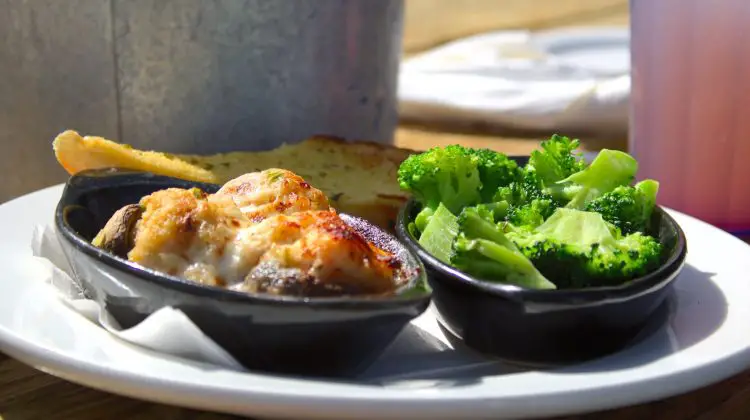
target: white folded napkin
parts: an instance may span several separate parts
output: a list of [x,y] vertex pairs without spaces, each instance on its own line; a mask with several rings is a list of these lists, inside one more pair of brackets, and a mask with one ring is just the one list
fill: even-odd
[[628,123],[628,105],[630,93],[629,34],[626,28],[561,29],[547,32],[507,31],[487,33],[455,41],[405,60],[402,64],[399,77],[399,104],[401,116],[406,119],[429,121],[477,122],[518,129],[548,130],[580,130],[610,132],[626,131]]
[[[206,335],[181,311],[167,307],[154,313],[139,324],[129,329],[122,329],[112,317],[95,302],[85,298],[73,277],[71,269],[60,246],[55,228],[50,225],[40,225],[35,228],[31,244],[34,257],[37,263],[46,268],[46,277],[40,280],[55,288],[62,303],[118,338],[136,345],[162,353],[206,363],[229,369],[244,371],[243,367],[222,348]],[[388,349],[361,375],[360,380],[382,382],[413,378],[428,380],[433,374],[459,376],[470,374],[478,369],[506,372],[518,371],[496,361],[487,359],[462,346],[457,346],[448,340],[431,314],[427,313],[410,323]]]
[[208,337],[179,310],[167,307],[156,312],[139,324],[129,329],[122,329],[117,323],[98,303],[84,297],[81,289],[73,279],[72,272],[58,241],[56,230],[51,226],[36,226],[32,239],[32,252],[40,264],[44,264],[48,268],[46,281],[57,289],[62,302],[91,321],[99,325],[118,338],[152,350],[233,369],[243,369],[241,365],[222,348]]

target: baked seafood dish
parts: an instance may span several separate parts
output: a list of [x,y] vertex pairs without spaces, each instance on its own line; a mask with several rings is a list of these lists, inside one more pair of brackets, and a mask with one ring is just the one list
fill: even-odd
[[68,179],[55,213],[55,224],[65,256],[84,295],[99,304],[123,328],[134,327],[161,309],[170,307],[185,314],[199,329],[247,369],[295,375],[349,377],[360,373],[385,350],[409,323],[428,308],[432,294],[421,259],[375,222],[332,208],[329,197],[293,171],[271,167],[242,174],[222,184],[199,182],[117,167],[80,171]]
[[139,203],[126,205],[117,211],[93,240],[94,245],[142,266],[199,283],[241,291],[300,296],[385,295],[394,293],[405,281],[398,260],[393,254],[374,245],[348,225],[330,205],[326,195],[289,170],[273,168],[243,175],[227,182],[216,193],[208,193],[198,188],[169,188],[156,191],[143,197]]

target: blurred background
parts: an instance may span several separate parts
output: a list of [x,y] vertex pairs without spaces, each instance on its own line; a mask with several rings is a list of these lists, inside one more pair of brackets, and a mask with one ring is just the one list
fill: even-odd
[[536,30],[557,27],[600,26],[627,26],[629,22],[628,18],[629,6],[628,0],[407,0],[405,4],[406,8],[403,50],[407,56],[455,39],[483,32],[504,29],[525,29]]
[[[594,151],[606,147],[625,151],[628,146],[629,47],[630,3],[625,0],[406,0],[403,48],[400,124],[396,142],[405,147],[420,148],[426,143],[445,144],[456,142],[467,142],[473,146],[499,148],[508,153],[526,153],[540,139],[555,131],[579,137],[585,149]],[[569,102],[556,102],[555,93],[565,90],[565,83],[540,86],[549,96],[522,95],[532,90],[531,84],[520,84],[524,80],[502,71],[513,66],[507,62],[519,62],[520,71],[532,73],[542,82],[568,82],[579,76],[612,61],[622,65],[620,72],[626,80],[626,86],[614,88],[619,95],[615,102],[591,101],[589,109],[581,109],[582,96],[571,96]],[[458,88],[452,92],[442,86],[450,80],[435,78],[434,82],[410,89],[416,80],[451,67],[454,57],[459,62],[454,68],[455,72],[485,77],[476,79],[476,93]],[[404,72],[423,63],[415,63],[426,51],[443,56],[422,67],[424,71],[405,81]],[[555,108],[564,109],[567,104],[569,110],[582,111],[566,124],[561,124],[561,112],[544,114],[536,109]],[[608,125],[598,112],[611,111],[616,117],[618,123]],[[513,117],[528,117],[524,128],[507,124]],[[439,51],[443,45],[468,41],[451,51]],[[583,62],[584,54],[589,68],[570,68],[571,61]],[[444,94],[433,93],[430,97],[414,98],[412,94],[422,94],[443,88]],[[427,105],[452,105],[449,111],[437,112]],[[610,81],[606,73],[585,82]],[[521,34],[522,41],[501,38],[515,33]],[[561,64],[554,61],[568,53],[571,60]],[[497,87],[492,80],[502,78],[507,84]],[[458,84],[475,82],[468,78],[456,80]],[[613,49],[618,56],[613,60],[608,55]],[[502,94],[508,95],[507,103],[503,101]],[[601,127],[595,127],[596,121],[602,121]]]
[[[27,0],[0,0],[0,95],[0,144],[4,145],[0,158],[5,180],[0,186],[0,202],[63,181],[66,175],[55,161],[50,144],[55,135],[67,128],[116,140],[119,132],[140,130],[133,121],[151,121],[139,114],[163,112],[167,107],[147,97],[138,101],[130,99],[134,109],[119,116],[114,101],[127,101],[128,97],[117,98],[110,79],[117,59],[121,70],[132,56],[114,56],[111,47],[112,37],[129,36],[145,27],[123,25],[110,20],[113,5],[118,5],[118,15],[130,13],[130,22],[141,19],[138,11],[148,6],[158,8],[167,2],[121,0]],[[401,56],[407,58],[455,39],[493,30],[514,29],[532,30],[558,27],[627,25],[628,0],[405,0]],[[539,138],[522,130],[508,130],[469,120],[458,123],[436,118],[427,121],[402,115],[395,133],[395,142],[400,146],[421,149],[433,144],[462,141],[465,135],[472,140],[509,150],[525,150]],[[140,69],[135,81],[162,80],[157,67]],[[160,89],[164,83],[143,83],[138,89],[147,94]],[[625,139],[621,134],[607,138],[618,147],[624,147]],[[385,119],[374,135],[392,129],[390,120]],[[141,50],[154,55],[160,45],[141,45]],[[138,146],[151,145],[145,140],[126,139]],[[153,24],[153,13],[143,13],[146,24]],[[136,42],[158,44],[146,38],[136,36]],[[396,25],[402,20],[395,14],[388,19]],[[498,145],[497,135],[505,136],[506,143]],[[182,77],[195,78],[202,74],[194,72]],[[375,16],[373,11],[364,11],[364,16]],[[397,30],[387,27],[388,31],[398,35]],[[381,65],[382,58],[370,66]],[[144,127],[143,135],[151,135]]]

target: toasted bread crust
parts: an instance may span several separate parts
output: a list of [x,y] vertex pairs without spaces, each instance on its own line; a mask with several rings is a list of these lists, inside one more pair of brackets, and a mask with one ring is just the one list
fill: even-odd
[[53,142],[53,149],[58,161],[68,173],[73,174],[86,170],[114,167],[143,171],[195,181],[213,183],[220,182],[213,173],[197,165],[191,164],[176,156],[152,151],[143,151],[96,136],[87,136],[83,137],[73,130],[67,130],[58,135]]
[[285,144],[273,150],[256,152],[241,151],[210,155],[172,155],[155,151],[139,150],[101,137],[91,136],[84,137],[69,129],[56,137],[53,146],[58,162],[72,175],[83,170],[110,167],[118,167],[145,171],[190,180],[222,184],[243,174],[273,167],[287,169],[298,174],[325,193],[329,198],[332,206],[339,211],[363,218],[391,230],[399,209],[409,196],[398,187],[397,172],[400,163],[415,151],[368,141],[351,142],[333,136],[316,136],[294,144]]

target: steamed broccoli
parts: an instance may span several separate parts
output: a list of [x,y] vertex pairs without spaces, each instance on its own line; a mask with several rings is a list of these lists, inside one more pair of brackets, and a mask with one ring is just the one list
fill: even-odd
[[488,149],[469,149],[477,164],[477,167],[482,185],[481,190],[481,201],[486,203],[492,200],[493,196],[499,187],[508,185],[517,180],[522,173],[516,162],[504,154]]
[[629,185],[635,177],[638,167],[637,161],[627,153],[615,150],[603,149],[598,154],[591,164],[582,170],[552,184],[545,187],[544,191],[556,199],[567,203],[564,207],[576,209],[584,209],[589,202],[614,189],[619,186]]
[[420,232],[426,227],[431,215],[441,203],[453,214],[458,214],[463,207],[476,204],[480,201],[480,190],[482,185],[477,167],[477,160],[467,148],[457,145],[452,145],[444,147],[436,147],[419,154],[413,154],[403,161],[398,170],[398,181],[402,189],[411,193],[422,205],[422,209],[415,222]]
[[533,228],[544,222],[556,208],[563,204],[560,200],[554,198],[545,190],[546,186],[551,185],[575,173],[585,169],[585,163],[576,151],[580,142],[564,136],[554,135],[549,139],[541,142],[541,150],[537,150],[531,153],[528,164],[520,170],[520,174],[517,180],[505,187],[499,188],[493,197],[493,201],[506,201],[509,205],[507,221],[518,227]]
[[595,212],[601,214],[604,220],[615,225],[625,234],[640,232],[644,233],[648,230],[651,217],[654,208],[659,187],[659,182],[652,180],[644,180],[633,186],[620,186],[596,199],[588,203],[585,208],[588,211]]
[[545,219],[551,215],[554,210],[559,204],[550,196],[542,191],[542,185],[536,173],[532,171],[525,171],[521,176],[520,180],[516,181],[505,187],[499,188],[492,200],[496,202],[504,202],[508,204],[507,216],[505,220],[519,227],[524,227],[533,228],[541,224]]
[[556,135],[541,143],[541,149],[532,153],[527,164],[521,167],[505,155],[488,149],[473,149],[456,145],[434,148],[406,159],[399,168],[398,179],[402,189],[412,194],[422,208],[407,228],[425,249],[437,258],[459,269],[487,280],[544,289],[616,285],[654,270],[661,262],[662,245],[648,233],[659,184],[651,179],[631,186],[638,167],[636,160],[627,153],[603,149],[589,166],[577,152],[579,141]]
[[498,188],[492,198],[493,202],[505,201],[511,206],[517,206],[529,203],[535,199],[550,198],[550,196],[544,193],[542,189],[542,184],[534,172],[526,172],[522,172],[517,180],[505,186]]
[[428,224],[437,209],[433,209],[432,207],[424,206],[421,211],[417,215],[414,221],[414,225],[418,232],[424,232]]
[[[410,232],[413,236],[420,238],[417,240],[423,248],[438,259],[449,264],[453,242],[458,234],[458,218],[454,215],[444,206],[441,203],[434,212],[430,211],[430,217],[429,221],[421,231],[421,235]],[[507,210],[507,205],[504,203],[491,203],[487,204],[480,204],[471,208],[479,212],[487,219],[492,221],[504,218]]]
[[430,220],[421,231],[418,241],[423,248],[438,259],[446,263],[450,262],[449,261],[453,242],[458,233],[457,217],[450,212],[444,205],[440,204],[434,212],[430,211]]
[[524,170],[535,172],[543,184],[548,185],[557,182],[585,168],[585,163],[581,157],[576,151],[580,143],[577,139],[572,140],[567,137],[555,134],[549,139],[541,142],[541,146],[542,150],[533,151],[530,155],[529,161]]
[[533,231],[511,230],[507,236],[544,276],[553,280],[558,288],[578,288],[596,286],[616,285],[633,278],[650,272],[660,264],[662,245],[652,237],[637,232],[624,236],[616,226],[608,223],[597,213],[559,207],[545,222]]
[[542,224],[554,211],[556,207],[553,201],[549,199],[535,199],[524,205],[510,208],[506,220],[515,226],[532,229]]
[[453,245],[453,252],[450,259],[452,265],[466,272],[490,281],[506,283],[527,287],[541,289],[554,289],[555,285],[544,277],[535,267],[528,258],[521,253],[512,241],[508,239],[498,225],[494,223],[492,212],[483,207],[466,207],[458,217],[458,225],[459,233]]
[[411,193],[422,205],[422,209],[415,220],[415,226],[420,231],[424,231],[438,205],[442,204],[454,215],[459,213],[464,207],[482,203],[488,203],[498,188],[509,184],[519,178],[521,172],[516,162],[510,159],[506,155],[487,149],[472,149],[457,145],[451,145],[444,147],[436,147],[422,153],[409,156],[400,166],[398,172],[398,180],[401,188]]

